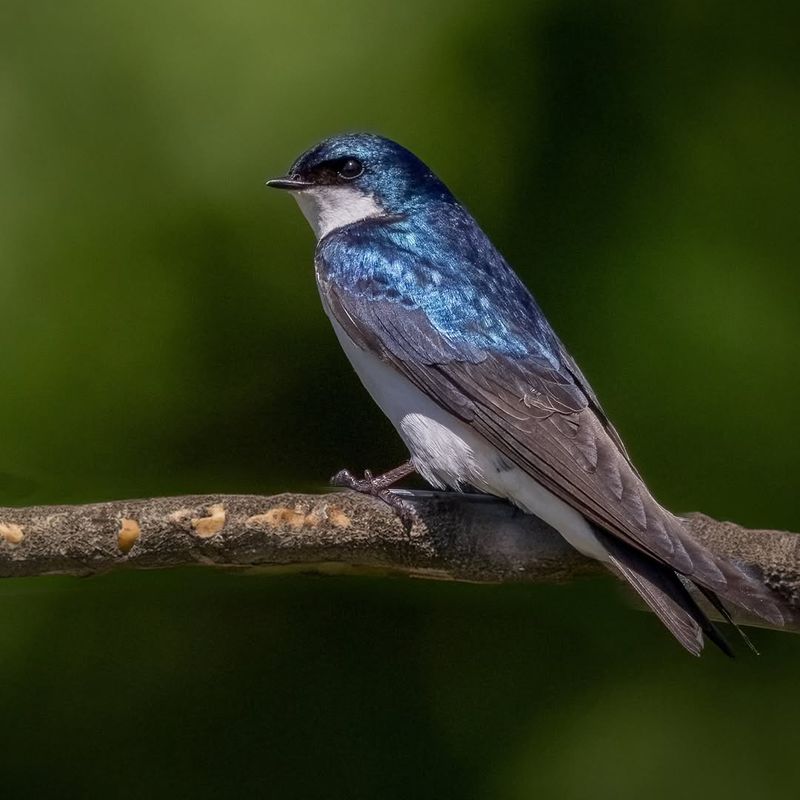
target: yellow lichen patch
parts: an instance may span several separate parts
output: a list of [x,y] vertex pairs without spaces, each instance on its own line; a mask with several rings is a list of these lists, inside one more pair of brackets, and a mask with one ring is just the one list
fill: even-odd
[[337,506],[329,506],[327,509],[327,516],[330,522],[337,528],[347,528],[350,526],[351,522],[350,518]]
[[273,528],[286,526],[296,529],[305,527],[316,528],[328,521],[335,527],[342,528],[349,527],[351,523],[350,518],[339,508],[334,506],[319,508],[313,508],[307,513],[297,508],[279,507],[271,509],[264,513],[251,516],[245,521],[248,527],[256,526]]
[[122,553],[126,554],[131,550],[141,533],[141,529],[137,521],[129,518],[122,518],[121,525],[118,535],[118,547]]
[[191,523],[197,535],[201,538],[209,538],[217,534],[223,529],[226,519],[226,513],[222,504],[216,504],[211,506],[207,509],[209,516],[198,518],[193,518]]
[[322,514],[318,508],[312,508],[312,510],[306,514],[302,525],[314,528],[319,526],[325,522],[324,510]]
[[21,543],[25,535],[22,526],[15,523],[0,523],[0,536],[7,543],[15,545]]
[[302,527],[306,519],[306,515],[302,512],[285,507],[276,507],[262,514],[254,515],[248,518],[245,523],[249,526],[259,526],[276,527],[287,525],[296,528]]
[[186,508],[182,508],[169,514],[168,519],[172,522],[176,524],[183,524],[190,517],[192,513],[190,509]]

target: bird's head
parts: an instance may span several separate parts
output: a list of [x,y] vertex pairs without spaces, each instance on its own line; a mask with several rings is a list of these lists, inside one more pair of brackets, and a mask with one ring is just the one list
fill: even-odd
[[319,239],[337,228],[365,219],[384,216],[407,215],[426,204],[438,201],[453,202],[452,195],[427,166],[409,151],[391,140],[373,134],[357,133],[328,138],[301,155],[293,164],[287,176],[267,181],[268,186],[291,191]]

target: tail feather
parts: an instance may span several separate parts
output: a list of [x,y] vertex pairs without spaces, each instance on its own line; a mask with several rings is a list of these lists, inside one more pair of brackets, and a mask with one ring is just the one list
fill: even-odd
[[[679,565],[674,559],[661,558],[642,549],[636,550],[649,570],[648,575],[659,565],[671,573],[677,581],[686,580],[699,590],[725,619],[732,623],[731,616],[723,602],[737,606],[775,626],[783,626],[789,617],[785,607],[780,600],[761,580],[746,569],[721,556],[714,554],[689,534],[684,521],[664,510],[653,501],[653,507],[658,508],[661,514],[661,521],[672,533],[674,542],[678,542],[683,558]],[[625,564],[632,556],[626,555],[632,548],[604,531],[600,531],[601,538],[607,550],[615,554]],[[755,652],[755,648],[744,633],[737,628],[748,646]],[[674,600],[675,593],[680,591],[673,586],[670,593]],[[688,592],[687,585],[682,585],[683,590]],[[620,558],[619,553],[625,553],[626,557]]]
[[700,607],[672,568],[603,533],[600,538],[608,552],[611,563],[651,609],[686,650],[699,657],[704,645],[703,633],[728,656],[733,657],[733,652],[725,638]]
[[727,622],[734,627],[747,646],[755,655],[759,655],[759,652],[745,632],[733,619],[729,611],[719,597],[712,591],[702,586],[696,586],[699,590]]

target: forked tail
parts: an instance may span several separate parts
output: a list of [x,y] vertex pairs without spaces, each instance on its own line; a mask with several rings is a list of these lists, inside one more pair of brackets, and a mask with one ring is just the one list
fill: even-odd
[[[689,580],[667,565],[601,531],[595,531],[608,552],[611,563],[686,650],[698,657],[704,647],[704,634],[728,656],[734,655],[730,645],[717,627],[698,604],[687,587]],[[720,560],[720,566],[726,574],[739,579],[731,584],[737,588],[726,599],[764,617],[774,624],[780,624],[783,620],[778,604],[769,596],[769,591],[730,563]],[[747,636],[733,621],[718,592],[696,583],[699,590],[726,620],[733,625],[753,652],[757,652]],[[748,590],[742,595],[741,588],[744,583]]]

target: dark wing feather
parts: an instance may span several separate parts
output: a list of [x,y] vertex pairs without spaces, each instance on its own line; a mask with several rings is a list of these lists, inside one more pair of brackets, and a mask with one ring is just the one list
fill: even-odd
[[380,356],[441,406],[471,426],[515,464],[602,529],[638,551],[666,565],[717,594],[778,625],[784,620],[780,610],[764,586],[724,559],[717,558],[688,535],[680,520],[660,506],[648,491],[582,375],[570,358],[565,370],[556,370],[548,360],[533,355],[520,358],[489,350],[475,352],[442,336],[421,309],[344,290],[321,269],[318,273],[320,286],[330,311],[356,344]]

